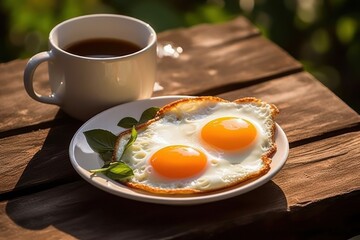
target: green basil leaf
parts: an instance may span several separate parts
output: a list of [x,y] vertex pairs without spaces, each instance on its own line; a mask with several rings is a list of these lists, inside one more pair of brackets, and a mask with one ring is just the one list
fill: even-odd
[[147,109],[142,113],[142,114],[139,121],[132,117],[125,117],[120,120],[117,125],[117,126],[122,127],[128,129],[132,128],[132,127],[142,123],[144,123],[151,119],[155,117],[156,114],[160,108],[158,107],[151,107]]
[[139,123],[144,123],[151,119],[155,117],[156,114],[160,108],[158,107],[152,107],[147,109],[142,113],[142,114],[140,118]]
[[136,141],[137,137],[137,131],[135,127],[133,127],[131,132],[131,136],[125,147],[125,149],[126,149]]
[[135,126],[133,126],[131,132],[130,138],[128,142],[126,144],[124,148],[124,150],[120,158],[120,160],[121,160],[125,152],[136,140],[137,136],[137,132]]
[[109,165],[112,161],[113,151],[106,151],[108,152],[99,153],[99,154],[101,158],[104,162],[104,166],[102,167],[106,167],[109,166]]
[[106,167],[101,167],[103,168],[88,170],[92,173],[100,173],[105,172],[109,170],[110,166]]
[[135,119],[131,117],[126,117],[122,119],[118,122],[117,126],[122,127],[128,129],[133,127],[133,126],[138,124],[138,121]]
[[105,164],[102,168],[89,170],[89,172],[94,173],[99,173],[108,171],[111,167],[115,166],[120,162],[112,162],[106,165],[108,166],[105,166]]
[[84,132],[84,134],[89,145],[95,152],[100,153],[104,153],[109,151],[113,151],[117,137],[114,134],[109,131],[101,129],[93,129],[95,130],[91,130]]
[[108,177],[114,180],[123,181],[132,176],[133,176],[133,172],[131,168],[129,166],[122,162],[117,162],[119,163],[114,166],[111,166],[105,173]]

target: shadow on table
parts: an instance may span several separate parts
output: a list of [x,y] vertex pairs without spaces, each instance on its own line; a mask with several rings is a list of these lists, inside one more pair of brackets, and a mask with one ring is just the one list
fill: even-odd
[[141,239],[189,236],[209,236],[235,229],[252,222],[260,221],[267,213],[282,212],[286,211],[286,200],[280,188],[272,181],[249,193],[226,200],[217,202],[191,206],[168,206],[137,202],[117,197],[99,190],[85,182],[77,182],[9,201],[6,207],[7,214],[15,223],[27,229],[40,230],[52,225],[60,230],[80,239],[95,238],[111,238],[115,237],[127,239],[128,238]]
[[[284,213],[287,209],[287,202],[283,192],[275,183],[271,181],[260,187],[248,193],[229,199],[206,204],[187,206],[171,206],[137,202],[112,195],[96,188],[78,177],[70,163],[68,153],[68,148],[71,138],[79,126],[75,123],[68,126],[61,126],[53,127],[49,132],[42,148],[36,153],[27,166],[17,184],[16,188],[30,188],[23,196],[10,199],[6,206],[6,213],[15,223],[24,228],[39,231],[40,237],[42,229],[52,226],[76,238],[85,239],[111,238],[122,239],[132,238],[137,239],[178,238],[211,238],[233,230],[239,229],[251,222],[259,222],[269,214]],[[50,179],[53,183],[42,189],[35,183]],[[246,229],[256,234],[260,226],[256,225]],[[44,236],[52,233],[44,232]],[[37,190],[32,194],[31,189]]]

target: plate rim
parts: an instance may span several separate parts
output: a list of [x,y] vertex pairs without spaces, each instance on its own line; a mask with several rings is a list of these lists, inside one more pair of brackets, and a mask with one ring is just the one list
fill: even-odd
[[[92,185],[104,191],[120,197],[143,202],[171,205],[191,205],[200,204],[222,200],[244,194],[257,188],[271,180],[283,167],[287,160],[289,152],[289,143],[285,133],[278,123],[275,123],[276,127],[276,132],[275,141],[278,146],[278,141],[282,142],[281,157],[278,163],[275,167],[271,167],[270,171],[264,175],[249,182],[250,183],[241,184],[237,187],[227,188],[217,191],[192,195],[165,195],[149,193],[128,187],[122,184],[110,179],[105,176],[94,176],[89,173],[89,171],[81,167],[76,158],[75,149],[77,136],[83,133],[85,128],[90,124],[95,123],[97,119],[105,116],[115,111],[119,108],[125,108],[129,105],[140,105],[144,102],[155,101],[155,102],[164,100],[170,102],[185,98],[192,98],[197,96],[181,95],[169,95],[133,101],[118,105],[99,113],[88,120],[76,131],[71,140],[69,147],[69,155],[71,164],[77,173],[84,179]],[[134,194],[130,194],[119,190],[126,189]],[[278,148],[274,156],[279,153],[279,145]],[[143,111],[143,108],[135,111],[138,112]],[[103,184],[104,180],[107,184]]]

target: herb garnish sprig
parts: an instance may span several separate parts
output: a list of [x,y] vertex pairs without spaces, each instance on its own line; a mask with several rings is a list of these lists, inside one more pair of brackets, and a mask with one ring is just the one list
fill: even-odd
[[158,107],[150,107],[143,112],[139,120],[139,121],[134,118],[130,117],[126,117],[122,119],[118,122],[117,126],[129,129],[140,124],[144,123],[153,118],[154,118],[159,109]]
[[133,175],[133,170],[123,161],[123,157],[125,152],[135,141],[137,137],[137,132],[135,127],[140,124],[144,123],[151,119],[155,117],[156,114],[159,109],[158,107],[152,107],[145,110],[140,117],[139,121],[131,117],[126,117],[122,119],[118,122],[117,126],[129,129],[131,128],[131,133],[130,138],[126,144],[124,148],[123,152],[119,160],[115,161],[114,162],[112,158],[114,150],[117,137],[116,135],[109,131],[101,129],[95,129],[84,132],[85,137],[89,145],[94,152],[98,153],[101,158],[104,162],[102,168],[90,170],[90,172],[95,174],[99,173],[103,173],[108,177],[114,180],[121,181],[121,182],[125,181]]

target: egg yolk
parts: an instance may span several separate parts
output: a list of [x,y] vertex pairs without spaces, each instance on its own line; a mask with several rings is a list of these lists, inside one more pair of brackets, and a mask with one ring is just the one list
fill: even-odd
[[202,152],[197,149],[193,148],[189,146],[179,145],[171,145],[163,148],[154,153],[150,159],[150,163],[155,171],[160,175],[164,177],[174,179],[178,179],[189,178],[199,174],[206,167],[207,161],[206,155]]
[[202,128],[201,132],[201,136],[204,141],[211,146],[215,148],[227,151],[232,151],[241,150],[249,146],[253,142],[256,137],[257,133],[255,126],[250,122],[244,119],[239,118],[235,117],[222,117],[209,122]]

